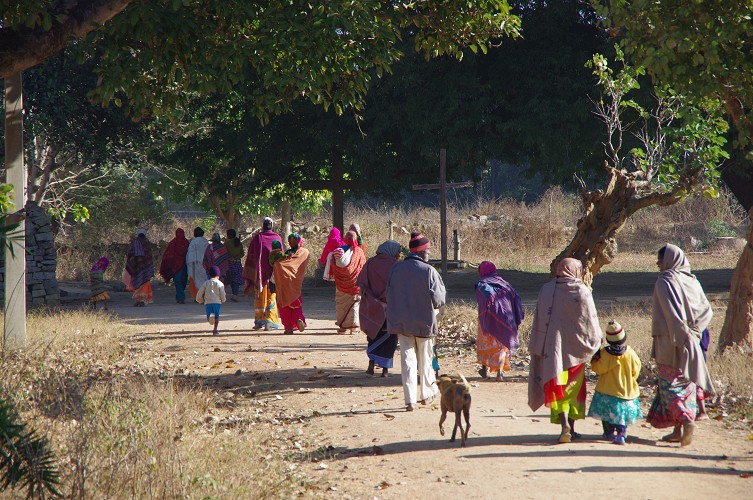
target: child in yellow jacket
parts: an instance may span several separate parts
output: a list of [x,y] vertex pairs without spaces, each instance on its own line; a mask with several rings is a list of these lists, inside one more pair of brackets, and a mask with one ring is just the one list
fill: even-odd
[[607,346],[599,350],[593,357],[591,362],[592,370],[600,377],[587,415],[602,420],[604,433],[602,437],[619,445],[624,445],[626,441],[628,424],[633,424],[639,418],[643,417],[638,398],[640,393],[637,381],[641,368],[640,359],[633,349],[626,344],[626,331],[614,320],[610,320],[606,333]]

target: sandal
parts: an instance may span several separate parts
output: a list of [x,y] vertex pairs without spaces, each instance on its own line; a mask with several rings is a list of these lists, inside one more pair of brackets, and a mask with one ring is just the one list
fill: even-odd
[[582,438],[582,434],[574,431],[573,429],[571,432],[571,435],[572,439],[580,439]]
[[568,431],[564,431],[559,437],[559,443],[563,444],[571,442],[572,436],[570,432]]
[[673,433],[663,436],[660,440],[664,442],[675,443],[681,442],[682,438],[682,437]]

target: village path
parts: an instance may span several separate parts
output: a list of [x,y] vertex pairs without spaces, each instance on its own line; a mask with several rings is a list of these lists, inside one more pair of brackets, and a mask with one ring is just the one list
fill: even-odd
[[[367,376],[364,335],[337,335],[334,323],[333,289],[309,287],[304,292],[304,307],[309,325],[306,332],[287,335],[252,330],[251,309],[247,303],[228,303],[223,306],[220,337],[209,336],[202,307],[197,304],[175,304],[170,288],[156,286],[156,302],[144,308],[134,308],[127,293],[113,292],[112,311],[125,321],[141,327],[137,348],[150,352],[174,369],[203,383],[236,402],[236,411],[265,416],[280,427],[280,445],[304,457],[290,466],[307,481],[306,493],[329,498],[534,498],[709,498],[751,498],[753,483],[753,438],[750,423],[725,419],[700,422],[694,443],[685,448],[657,441],[666,431],[652,429],[642,421],[629,428],[629,445],[619,446],[600,440],[601,423],[589,418],[575,426],[584,438],[569,444],[556,444],[558,427],[550,424],[546,408],[533,413],[527,406],[527,374],[519,363],[503,383],[482,381],[475,373],[473,351],[442,359],[442,372],[466,374],[472,385],[471,433],[466,447],[447,442],[454,418],[448,417],[445,437],[440,436],[438,400],[411,413],[405,411],[399,372],[399,352],[389,378]],[[656,275],[626,281],[642,284],[637,291],[620,278],[621,288],[608,299],[595,287],[596,299],[617,301],[626,296],[643,301],[651,289]],[[472,300],[473,273],[457,273],[447,280],[452,300]],[[516,282],[526,302],[535,301],[536,282],[522,286]],[[62,284],[70,301],[87,293],[75,284]],[[724,286],[716,288],[711,279],[703,284],[710,293],[724,293]],[[652,389],[646,388],[644,409]]]

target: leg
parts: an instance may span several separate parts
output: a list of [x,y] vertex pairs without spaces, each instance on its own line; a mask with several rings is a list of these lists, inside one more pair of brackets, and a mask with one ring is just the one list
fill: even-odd
[[611,440],[609,441],[613,440],[613,437],[615,430],[614,426],[610,423],[604,420],[602,422],[603,431],[603,435],[604,439]]
[[436,383],[436,374],[432,366],[433,352],[433,339],[429,338],[425,338],[415,337],[416,352],[418,373],[420,377],[420,382],[418,386],[418,395],[423,404],[431,403],[438,391]]
[[614,439],[613,443],[619,445],[624,445],[626,442],[626,426],[622,425],[615,425],[615,427],[617,434]]
[[462,446],[465,446],[465,441],[467,440],[470,427],[469,417],[470,411],[470,401],[468,404],[463,407],[463,412],[466,424],[465,429],[465,433],[463,436],[462,442]]
[[487,379],[488,377],[488,370],[487,366],[483,365],[479,371],[479,373],[482,379]]
[[667,442],[680,442],[682,438],[682,425],[675,425],[672,433],[662,437],[661,440]]
[[441,408],[442,412],[439,423],[440,434],[444,437],[445,433],[443,426],[444,421],[445,422],[447,414],[448,408],[443,404],[442,403]]
[[559,439],[559,443],[570,443],[572,436],[570,431],[571,431],[568,421],[567,414],[563,412],[558,415],[560,421],[561,427],[561,433]]
[[456,434],[458,429],[460,429],[461,441],[464,441],[463,436],[463,430],[461,422],[461,409],[457,409],[455,412],[455,421],[453,430],[450,442],[454,442],[456,438]]
[[418,370],[416,352],[415,337],[398,334],[401,356],[401,372],[404,394],[405,404],[409,406],[415,406],[417,401],[417,382]]
[[374,375],[375,362],[373,360],[369,360],[369,364],[366,373],[370,375]]
[[682,426],[682,436],[680,442],[682,447],[688,446],[692,443],[694,431],[695,431],[695,424],[692,420],[688,419],[684,419]]

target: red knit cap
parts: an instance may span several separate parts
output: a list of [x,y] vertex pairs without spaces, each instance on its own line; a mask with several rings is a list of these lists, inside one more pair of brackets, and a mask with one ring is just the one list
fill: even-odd
[[411,234],[411,238],[409,244],[409,250],[414,253],[427,249],[431,247],[429,240],[424,235],[420,233],[415,232]]

